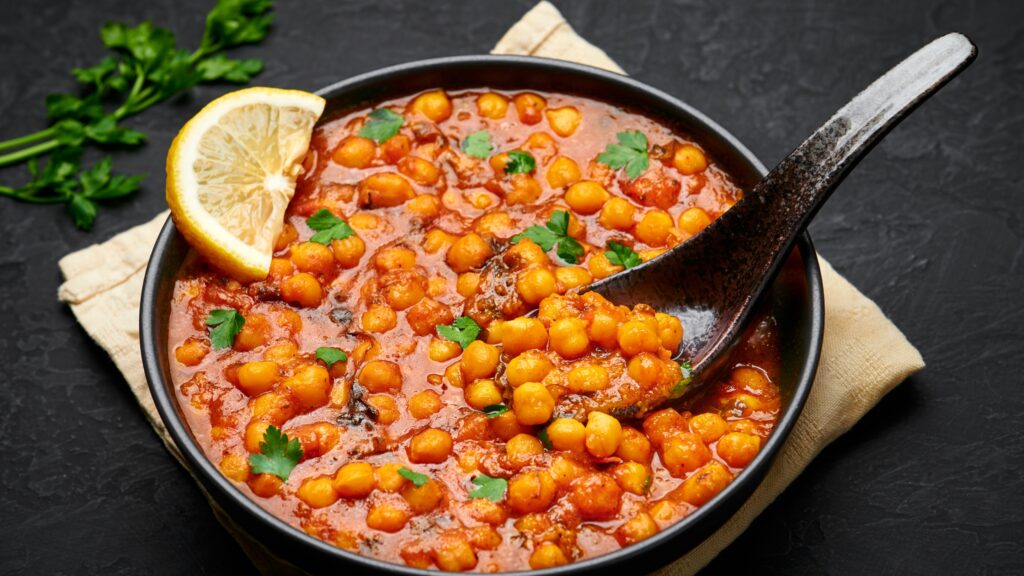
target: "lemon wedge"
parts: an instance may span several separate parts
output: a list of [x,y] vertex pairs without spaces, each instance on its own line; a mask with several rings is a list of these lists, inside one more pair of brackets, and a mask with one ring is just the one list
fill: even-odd
[[166,196],[174,222],[191,246],[213,264],[234,278],[247,281],[265,278],[268,274],[275,240],[282,229],[285,211],[295,191],[296,180],[303,170],[302,162],[309,147],[313,128],[325,108],[325,99],[307,92],[263,87],[254,87],[229,93],[209,103],[183,127],[172,143],[167,156]]

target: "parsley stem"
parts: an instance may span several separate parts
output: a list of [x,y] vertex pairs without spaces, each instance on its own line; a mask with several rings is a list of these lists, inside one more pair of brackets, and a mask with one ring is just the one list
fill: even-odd
[[54,139],[39,144],[0,156],[0,168],[23,161],[48,152],[60,146],[60,142]]
[[6,141],[0,142],[0,150],[19,147],[32,142],[53,136],[56,131],[54,127],[51,127],[40,131],[17,138],[14,138]]
[[21,192],[15,189],[5,186],[0,186],[0,196],[5,196],[26,202],[40,204],[49,204],[66,202],[67,198],[63,196],[38,196],[30,192]]

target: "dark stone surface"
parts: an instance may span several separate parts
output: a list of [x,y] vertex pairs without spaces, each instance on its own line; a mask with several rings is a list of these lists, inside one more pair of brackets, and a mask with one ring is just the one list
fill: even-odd
[[[685,99],[720,122],[771,166],[876,75],[930,39],[953,29],[969,34],[981,48],[978,62],[890,135],[842,186],[811,227],[819,251],[891,316],[930,363],[833,445],[706,571],[710,573],[939,573],[1018,574],[1024,572],[1024,406],[1022,398],[1024,343],[1024,198],[1020,133],[1024,130],[1024,5],[1012,2],[748,0],[741,2],[585,2],[555,1],[582,35],[600,45],[632,75]],[[189,477],[169,456],[147,424],[115,368],[56,299],[59,257],[148,219],[163,207],[161,174],[164,153],[177,128],[204,103],[227,88],[206,86],[129,122],[151,136],[146,148],[117,155],[117,170],[153,174],[139,196],[102,210],[94,233],[78,232],[59,208],[0,203],[0,574],[233,573],[251,571],[239,549],[217,523]],[[239,53],[266,59],[263,84],[313,89],[358,72],[423,57],[485,52],[533,1],[453,3],[359,1],[281,2],[272,37]],[[189,46],[197,42],[209,1],[191,0],[1,1],[0,6],[0,139],[41,129],[45,94],[73,88],[69,68],[91,64],[104,54],[96,33],[106,20],[151,20],[174,29]],[[21,183],[21,172],[4,169],[0,183]]]

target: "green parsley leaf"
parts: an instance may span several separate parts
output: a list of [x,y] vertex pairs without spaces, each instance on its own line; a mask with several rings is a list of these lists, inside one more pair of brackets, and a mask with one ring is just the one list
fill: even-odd
[[317,347],[315,354],[316,358],[326,363],[328,368],[331,368],[335,363],[347,361],[347,356],[345,352],[339,349],[331,347]]
[[301,444],[298,439],[291,439],[278,428],[272,425],[265,430],[263,440],[260,444],[260,454],[250,454],[249,461],[253,472],[257,474],[272,474],[286,481],[291,472],[301,459],[303,454]]
[[504,499],[507,488],[507,481],[502,478],[495,478],[482,474],[472,479],[472,483],[478,487],[467,494],[472,498],[485,498],[494,502],[499,502]]
[[504,404],[492,404],[484,407],[482,411],[486,414],[489,419],[492,419],[506,413],[510,410],[509,407]]
[[223,349],[232,347],[236,336],[242,329],[245,323],[245,319],[240,313],[233,309],[216,309],[211,311],[205,322],[211,328],[210,332],[211,344],[214,349]]
[[626,131],[617,133],[618,144],[608,144],[603,153],[598,156],[597,161],[607,165],[614,169],[624,168],[628,177],[632,180],[640,176],[649,167],[649,162],[647,149],[648,143],[646,135],[639,131]]
[[439,336],[448,340],[459,344],[464,349],[480,335],[481,328],[471,317],[463,316],[456,319],[449,325],[440,325],[436,326],[436,330]]
[[319,231],[310,238],[310,241],[326,245],[330,244],[332,240],[341,240],[349,237],[355,234],[354,230],[343,220],[337,217],[328,210],[322,208],[315,213],[306,220],[306,223],[311,229]]
[[640,265],[642,261],[638,254],[629,247],[614,241],[609,241],[608,246],[608,250],[604,254],[612,265],[622,266],[628,269]]
[[104,144],[121,144],[131,146],[142,144],[145,140],[145,135],[135,130],[117,127],[117,120],[112,116],[107,116],[96,123],[85,127],[84,132],[85,136],[96,142]]
[[552,213],[545,227],[535,225],[528,228],[523,232],[511,238],[513,243],[518,243],[524,238],[529,239],[537,244],[546,252],[558,245],[556,253],[565,263],[574,264],[578,263],[585,251],[580,243],[575,239],[568,235],[569,214],[563,210],[559,210]]
[[535,170],[536,162],[532,155],[527,152],[515,150],[508,152],[509,159],[504,168],[504,171],[509,174],[531,173]]
[[680,379],[673,387],[670,393],[670,399],[676,399],[684,395],[693,379],[693,375],[692,366],[690,361],[685,361],[680,366]]
[[483,159],[487,159],[493,150],[491,142],[491,136],[487,131],[481,130],[468,135],[461,143],[461,148],[467,155]]
[[197,68],[201,75],[203,82],[222,81],[241,84],[250,81],[252,77],[260,73],[264,69],[261,60],[253,59],[238,60],[229,58],[221,53],[200,62]]
[[94,222],[97,212],[97,207],[95,203],[84,196],[80,194],[73,194],[68,205],[68,209],[76,226],[83,230],[90,230]]
[[271,15],[267,14],[271,9],[273,4],[272,0],[218,0],[216,7],[208,14],[203,38],[199,49],[207,53],[242,44],[259,42],[267,36],[271,23]]
[[649,472],[645,478],[645,480],[642,489],[642,493],[647,494],[652,484],[653,479],[651,474]]
[[554,447],[552,444],[547,431],[547,428],[542,428],[537,434],[538,439],[541,441],[545,449],[550,450]]
[[369,120],[360,130],[358,134],[359,136],[372,139],[378,143],[382,143],[398,133],[400,128],[404,123],[404,117],[386,108],[382,108],[373,111],[368,115]]
[[421,487],[429,481],[429,477],[425,474],[415,472],[403,466],[398,471],[399,475],[407,479],[417,487]]

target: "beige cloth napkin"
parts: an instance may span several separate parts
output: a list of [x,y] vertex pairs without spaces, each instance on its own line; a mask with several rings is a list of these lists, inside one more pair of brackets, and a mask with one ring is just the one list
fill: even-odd
[[[892,388],[925,365],[919,353],[874,304],[820,258],[825,296],[825,331],[820,365],[807,404],[772,468],[746,504],[723,527],[695,549],[659,573],[672,576],[693,574],[704,566],[741,533],[764,508],[768,506],[825,446],[851,427]],[[146,224],[139,225],[104,242],[65,256],[58,264],[66,280],[59,290],[59,298],[68,304],[91,337],[111,355],[156,431],[176,458],[181,459],[156,411],[142,369],[139,345],[138,321],[141,286],[150,250],[167,216],[165,211]],[[493,53],[535,55],[575,61],[622,73],[621,69],[601,50],[579,37],[554,6],[543,1],[526,14],[497,44]],[[257,567],[266,574],[293,571],[267,555],[266,551],[244,534],[214,505],[214,513],[237,539]]]

